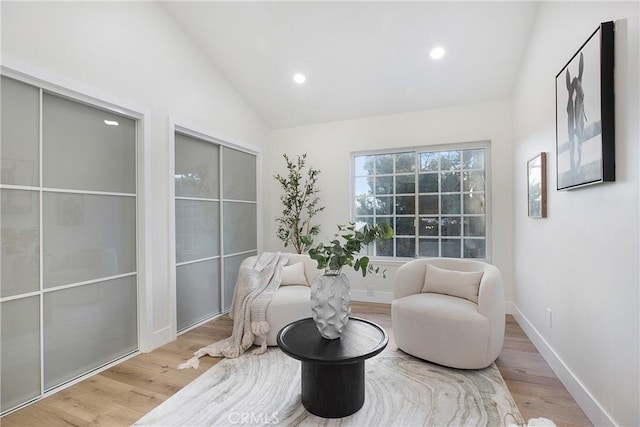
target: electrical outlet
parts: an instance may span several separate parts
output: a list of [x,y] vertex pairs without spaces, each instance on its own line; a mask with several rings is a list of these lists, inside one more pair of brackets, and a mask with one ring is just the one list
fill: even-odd
[[375,296],[374,288],[370,286],[368,287],[367,288],[367,296],[371,297]]
[[548,320],[548,328],[551,329],[552,327],[552,310],[549,308],[547,308]]

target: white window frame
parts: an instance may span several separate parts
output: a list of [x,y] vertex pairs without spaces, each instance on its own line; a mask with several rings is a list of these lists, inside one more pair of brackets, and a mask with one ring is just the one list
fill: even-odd
[[[476,141],[433,145],[391,148],[375,150],[359,151],[351,153],[350,170],[351,181],[350,188],[350,217],[354,222],[357,216],[355,202],[356,194],[355,157],[390,154],[399,154],[408,152],[421,153],[426,152],[449,151],[477,149],[485,149],[485,163],[484,167],[485,177],[485,258],[465,258],[467,259],[491,262],[492,256],[492,208],[491,152],[491,143],[488,139],[484,141]],[[416,226],[416,249],[414,257],[380,256],[373,256],[373,258],[379,260],[387,262],[404,262],[413,258],[421,258],[417,254],[419,250],[418,245],[419,237]],[[415,204],[416,202],[414,217],[417,222],[420,215],[418,210],[419,194],[416,190],[415,195]],[[416,185],[418,185],[417,176],[419,171],[416,169]],[[390,195],[395,195],[395,188]],[[395,211],[391,218],[396,218]]]

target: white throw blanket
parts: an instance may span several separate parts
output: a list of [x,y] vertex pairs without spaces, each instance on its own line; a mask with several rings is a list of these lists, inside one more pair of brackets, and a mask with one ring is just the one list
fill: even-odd
[[239,271],[229,315],[234,320],[232,336],[202,348],[195,352],[193,358],[178,366],[178,369],[184,369],[188,367],[199,368],[199,357],[205,356],[235,358],[239,356],[253,344],[256,335],[264,338],[261,347],[252,353],[261,354],[266,351],[266,336],[269,331],[270,327],[266,319],[266,311],[277,290],[280,285],[282,277],[282,268],[288,263],[290,255],[286,254],[265,252],[257,258],[254,264],[243,262]]

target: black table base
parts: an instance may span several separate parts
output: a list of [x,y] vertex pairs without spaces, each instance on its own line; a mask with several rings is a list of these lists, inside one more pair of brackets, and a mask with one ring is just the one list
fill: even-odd
[[356,412],[363,406],[365,397],[365,362],[363,360],[358,362],[338,365],[329,365],[310,362],[302,362],[301,399],[304,407],[313,414],[325,418],[339,418],[351,415]]
[[277,336],[278,345],[285,354],[301,361],[301,400],[305,409],[314,415],[325,418],[342,418],[353,414],[362,408],[365,398],[365,361],[381,352],[388,344],[388,336],[380,326],[367,320],[351,317],[343,332],[341,338],[332,340],[324,339],[318,331],[312,318],[303,319],[292,323],[280,330]]

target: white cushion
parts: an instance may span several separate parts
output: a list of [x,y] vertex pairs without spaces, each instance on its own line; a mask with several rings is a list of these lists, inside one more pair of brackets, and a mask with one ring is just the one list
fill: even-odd
[[477,305],[465,299],[436,293],[422,293],[394,300],[392,304],[392,316],[394,339],[399,348],[409,354],[443,365],[463,369],[479,369],[490,365],[497,355],[492,354],[489,344],[492,327],[487,319],[478,312]]
[[[280,329],[292,322],[312,316],[310,301],[310,287],[302,285],[299,286],[293,285],[279,288],[276,293],[267,310],[266,319],[270,326],[270,330],[267,335],[267,346],[273,346],[277,345],[276,337]],[[262,343],[260,337],[256,336],[254,342],[258,345]]]
[[299,262],[290,265],[284,266],[282,270],[282,280],[281,285],[308,285],[308,283],[305,274],[304,262]]
[[483,271],[471,272],[466,272],[442,269],[427,263],[425,278],[422,293],[436,293],[448,295],[466,299],[475,303],[478,303],[478,294],[480,282],[484,273]]

